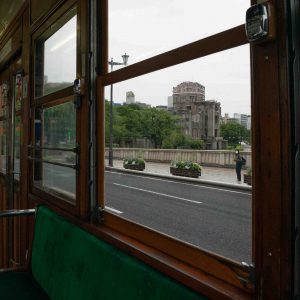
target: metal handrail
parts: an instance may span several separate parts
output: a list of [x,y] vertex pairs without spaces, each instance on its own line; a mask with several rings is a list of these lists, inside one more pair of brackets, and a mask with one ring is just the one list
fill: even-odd
[[55,147],[44,147],[33,145],[28,145],[27,147],[31,149],[44,150],[62,151],[71,152],[77,153],[78,151],[78,147],[72,148]]
[[78,169],[78,165],[76,164],[70,164],[55,162],[47,160],[40,159],[29,156],[28,157],[29,161],[30,160],[39,162],[44,163],[55,165],[63,167],[71,168],[76,170]]
[[0,218],[8,217],[21,216],[26,216],[35,215],[36,211],[36,209],[26,209],[22,210],[12,210],[0,211]]

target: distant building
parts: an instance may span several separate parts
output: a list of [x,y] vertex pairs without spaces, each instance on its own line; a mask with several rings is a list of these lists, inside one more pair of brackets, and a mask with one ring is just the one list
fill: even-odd
[[135,102],[135,95],[132,91],[128,91],[127,93],[126,91],[126,103],[127,105],[132,104],[136,103]]
[[168,96],[168,109],[172,109],[173,107],[173,96]]
[[164,110],[168,110],[168,106],[158,105],[160,106],[156,106],[156,109]]
[[249,130],[251,129],[251,117],[250,115],[234,113],[234,114],[233,118],[230,118],[228,113],[226,113],[222,119],[222,124],[233,123],[239,124],[243,126]]
[[231,123],[240,124],[240,120],[236,118],[227,118],[227,122],[224,124]]
[[251,130],[251,115],[248,115],[247,118],[247,129],[250,130]]
[[234,113],[233,118],[236,119],[238,124],[241,124],[241,114],[237,113]]
[[135,102],[135,104],[142,108],[151,108],[151,105],[146,103],[140,102]]
[[240,124],[246,128],[247,128],[248,119],[248,115],[244,114],[241,114],[240,117]]
[[184,82],[173,88],[173,113],[181,117],[179,124],[184,134],[190,136],[194,139],[200,139],[204,140],[207,149],[222,149],[226,148],[227,144],[220,135],[220,129],[221,107],[220,103],[214,100],[205,101],[205,87],[197,82]]

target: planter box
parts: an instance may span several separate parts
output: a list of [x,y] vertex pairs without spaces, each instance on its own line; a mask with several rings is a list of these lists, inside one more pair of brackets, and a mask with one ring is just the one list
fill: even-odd
[[244,174],[244,183],[247,183],[248,185],[252,185],[252,175],[250,175]]
[[201,171],[190,170],[186,169],[180,169],[172,167],[170,167],[170,172],[172,175],[179,176],[190,177],[195,178],[199,178],[197,177],[201,176]]
[[123,166],[125,167],[123,168],[133,170],[143,171],[145,168],[145,164],[128,164]]

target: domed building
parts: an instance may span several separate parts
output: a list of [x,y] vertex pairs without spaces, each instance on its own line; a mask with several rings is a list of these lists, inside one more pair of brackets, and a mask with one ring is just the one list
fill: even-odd
[[194,139],[204,139],[206,150],[225,149],[227,144],[220,135],[221,104],[214,100],[205,100],[205,87],[197,82],[188,82],[183,82],[173,88],[173,109],[174,114],[180,116],[179,124],[184,134],[190,136]]

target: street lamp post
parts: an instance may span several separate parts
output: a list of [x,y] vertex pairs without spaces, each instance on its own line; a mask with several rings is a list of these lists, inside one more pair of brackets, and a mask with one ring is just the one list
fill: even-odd
[[[109,129],[109,166],[113,167],[113,85],[111,85],[110,102],[110,110]],[[114,62],[112,57],[108,63],[111,68],[111,73],[113,70],[113,66],[118,65],[122,65],[126,66],[128,61],[129,55],[126,54],[122,55],[123,63],[115,62]]]

